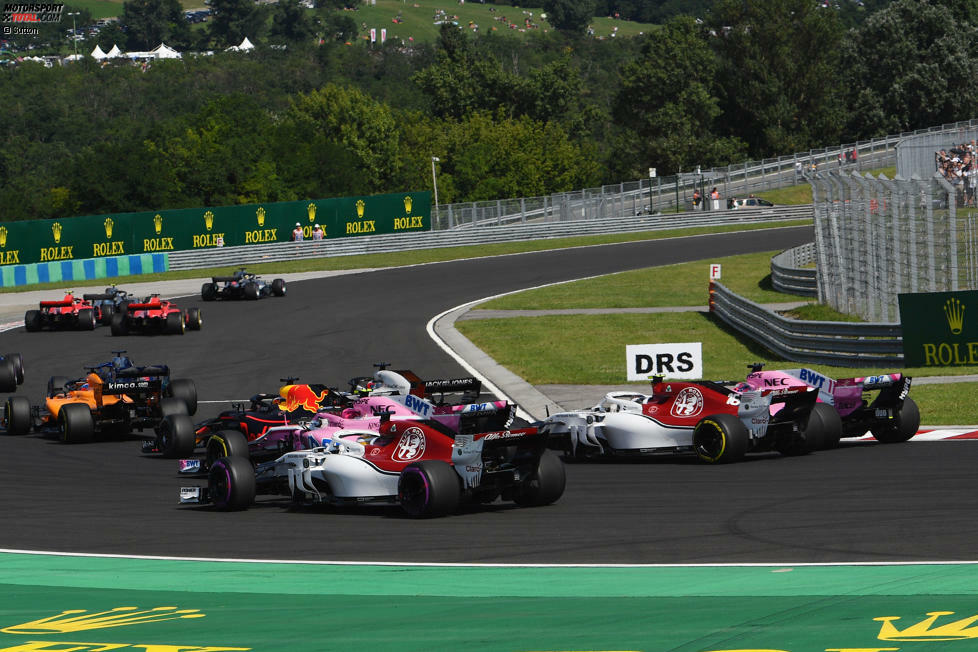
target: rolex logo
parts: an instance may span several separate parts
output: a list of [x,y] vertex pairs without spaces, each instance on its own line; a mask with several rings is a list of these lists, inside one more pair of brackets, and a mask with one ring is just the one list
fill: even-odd
[[10,634],[38,635],[60,633],[66,633],[133,625],[179,619],[201,618],[206,616],[197,609],[180,609],[170,606],[141,610],[137,607],[117,607],[110,610],[96,613],[89,613],[85,610],[66,610],[57,615],[5,628],[0,631]]
[[962,332],[965,307],[959,299],[951,298],[946,301],[944,305],[944,311],[952,334],[958,335]]
[[362,219],[364,214],[365,204],[363,200],[358,200],[356,203],[356,210],[358,219]]
[[412,198],[409,196],[405,196],[403,200],[405,210],[406,214],[410,215],[412,208]]
[[160,236],[162,229],[162,225],[163,219],[160,214],[156,214],[153,219],[155,233]]
[[307,207],[307,211],[308,219],[310,223],[314,222],[317,210],[317,206],[313,203],[310,203]]
[[107,240],[112,238],[112,233],[114,225],[114,222],[110,216],[103,221],[103,223]]
[[939,625],[935,622],[942,616],[954,615],[954,612],[944,611],[928,612],[928,618],[903,630],[899,630],[891,623],[901,618],[897,617],[881,617],[873,619],[883,623],[878,639],[885,641],[943,641],[973,639],[978,638],[978,627],[970,627],[978,619],[978,615]]
[[212,211],[206,211],[204,215],[205,226],[207,231],[211,231],[212,227],[213,227],[214,215]]
[[264,225],[266,212],[263,207],[259,207],[256,211],[256,215],[258,226],[262,227]]
[[6,226],[0,226],[0,247],[5,247],[6,245],[8,232]]
[[52,231],[54,240],[56,244],[59,244],[60,242],[62,231],[62,227],[59,222],[55,222],[52,226]]

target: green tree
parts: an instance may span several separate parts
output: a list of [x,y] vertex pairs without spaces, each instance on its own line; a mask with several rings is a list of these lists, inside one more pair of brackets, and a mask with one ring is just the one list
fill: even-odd
[[128,50],[144,51],[154,48],[163,43],[179,49],[188,48],[192,40],[190,28],[179,0],[127,0],[124,4],[120,23],[126,27],[126,46]]
[[595,4],[594,0],[544,0],[543,8],[547,15],[547,20],[556,30],[569,35],[583,35],[594,16]]
[[315,15],[312,11],[300,5],[299,0],[280,0],[272,11],[272,22],[269,34],[273,37],[280,37],[287,41],[298,43],[311,43],[315,37],[319,29]]
[[212,0],[211,5],[212,14],[208,23],[208,34],[216,47],[226,47],[239,45],[246,37],[253,42],[263,36],[266,30],[267,16],[267,5],[256,4],[253,0]]

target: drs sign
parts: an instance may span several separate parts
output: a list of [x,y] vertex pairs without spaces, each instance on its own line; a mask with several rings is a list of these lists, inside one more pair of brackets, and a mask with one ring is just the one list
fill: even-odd
[[670,379],[697,379],[703,377],[701,342],[679,343],[632,345],[626,345],[627,381],[647,380],[654,375],[662,375]]

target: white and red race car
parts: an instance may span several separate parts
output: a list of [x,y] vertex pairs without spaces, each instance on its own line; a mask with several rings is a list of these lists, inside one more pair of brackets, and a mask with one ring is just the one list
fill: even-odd
[[[612,392],[593,408],[552,414],[543,422],[557,426],[551,430],[551,447],[565,451],[567,455],[579,458],[598,456],[634,456],[694,453],[706,463],[736,462],[750,452],[777,451],[785,455],[800,455],[824,447],[826,434],[839,418],[831,407],[816,402],[818,391],[801,383],[773,388],[755,389],[742,382],[733,390],[728,382],[698,381],[693,382],[667,381],[657,377],[652,383],[652,393]],[[780,409],[772,414],[771,405],[779,405]]]

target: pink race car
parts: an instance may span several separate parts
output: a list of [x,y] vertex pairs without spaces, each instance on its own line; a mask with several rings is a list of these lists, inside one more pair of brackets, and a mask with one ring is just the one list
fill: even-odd
[[[819,401],[833,406],[839,417],[839,423],[832,428],[837,435],[826,437],[826,446],[837,445],[840,437],[861,437],[868,431],[881,443],[895,443],[907,441],[915,435],[920,424],[920,414],[917,405],[908,395],[912,378],[896,373],[834,380],[808,368],[763,371],[763,362],[749,365],[751,372],[747,376],[746,383],[755,388],[779,387],[802,384],[818,389]],[[873,399],[868,393],[877,390],[878,394]]]

